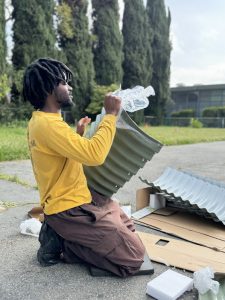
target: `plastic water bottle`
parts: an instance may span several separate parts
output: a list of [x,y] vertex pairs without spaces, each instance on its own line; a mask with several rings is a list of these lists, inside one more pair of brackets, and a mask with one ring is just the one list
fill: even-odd
[[124,110],[130,112],[134,112],[138,110],[146,108],[149,104],[148,96],[154,96],[155,94],[154,90],[152,86],[149,86],[145,88],[141,86],[135,86],[135,87],[131,89],[119,90],[116,91],[112,93],[112,94],[117,96],[121,98],[121,105]]

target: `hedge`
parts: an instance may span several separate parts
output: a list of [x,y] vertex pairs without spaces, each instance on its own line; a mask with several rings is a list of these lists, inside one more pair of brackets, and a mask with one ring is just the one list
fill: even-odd
[[192,117],[195,117],[195,111],[192,109],[183,109],[185,110],[181,110],[177,112],[173,112],[171,115],[171,117],[184,117],[182,118],[186,117],[188,118]]
[[212,118],[221,117],[225,117],[225,107],[208,107],[203,110],[202,115],[204,117],[214,117]]
[[0,114],[0,124],[7,124],[5,125],[12,123],[16,121],[20,121],[29,120],[32,114],[33,109],[29,103],[17,105],[12,103],[10,104],[5,104],[1,105]]

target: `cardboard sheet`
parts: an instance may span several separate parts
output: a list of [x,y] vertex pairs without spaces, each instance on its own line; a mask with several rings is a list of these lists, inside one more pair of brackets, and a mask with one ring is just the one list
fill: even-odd
[[149,196],[152,190],[152,188],[150,187],[146,187],[148,188],[143,188],[136,191],[136,211],[137,211],[145,207],[149,206],[149,197],[151,196]]
[[196,231],[203,234],[215,237],[216,238],[225,241],[225,226],[221,224],[205,218],[198,215],[180,211],[176,213],[175,214],[164,217],[165,216],[157,216],[153,215],[152,218],[166,222],[183,228],[187,228],[190,230]]
[[[162,263],[168,266],[173,266],[195,272],[201,268],[209,266],[213,268],[213,269],[216,274],[225,275],[225,253],[221,252],[191,243],[151,234],[147,233],[137,232],[146,248],[146,250],[151,260],[157,262]],[[159,241],[164,241],[164,245],[160,245]]]
[[165,216],[161,215],[157,215],[154,213],[139,220],[139,222],[147,226],[179,237],[192,242],[214,249],[225,252],[225,226],[203,218],[197,215],[193,215],[189,213],[177,212],[177,213]]

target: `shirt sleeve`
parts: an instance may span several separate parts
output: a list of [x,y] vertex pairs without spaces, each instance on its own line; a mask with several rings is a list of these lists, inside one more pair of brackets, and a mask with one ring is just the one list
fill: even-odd
[[116,129],[116,116],[112,115],[105,115],[99,126],[97,131],[93,137],[89,139],[82,137],[73,130],[68,124],[61,120],[54,120],[54,122],[49,122],[47,141],[46,141],[49,148],[55,153],[67,158],[73,159],[85,165],[94,166],[103,164],[108,154],[112,144],[115,135]]

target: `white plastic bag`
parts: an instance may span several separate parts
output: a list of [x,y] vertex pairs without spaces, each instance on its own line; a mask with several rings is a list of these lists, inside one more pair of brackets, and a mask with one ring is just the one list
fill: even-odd
[[129,112],[133,112],[146,108],[149,104],[148,96],[154,96],[155,94],[154,90],[152,86],[149,86],[145,88],[141,86],[135,86],[135,87],[131,89],[119,90],[116,91],[112,93],[112,94],[117,96],[121,98],[121,105],[124,110]]
[[219,288],[219,282],[211,279],[214,278],[214,272],[211,267],[207,267],[194,272],[193,278],[194,280],[194,285],[200,294],[204,294],[210,290],[216,295],[218,294]]
[[42,224],[41,222],[34,218],[33,218],[26,220],[22,222],[21,222],[20,226],[20,230],[21,234],[35,236],[33,237],[38,237],[39,235]]

